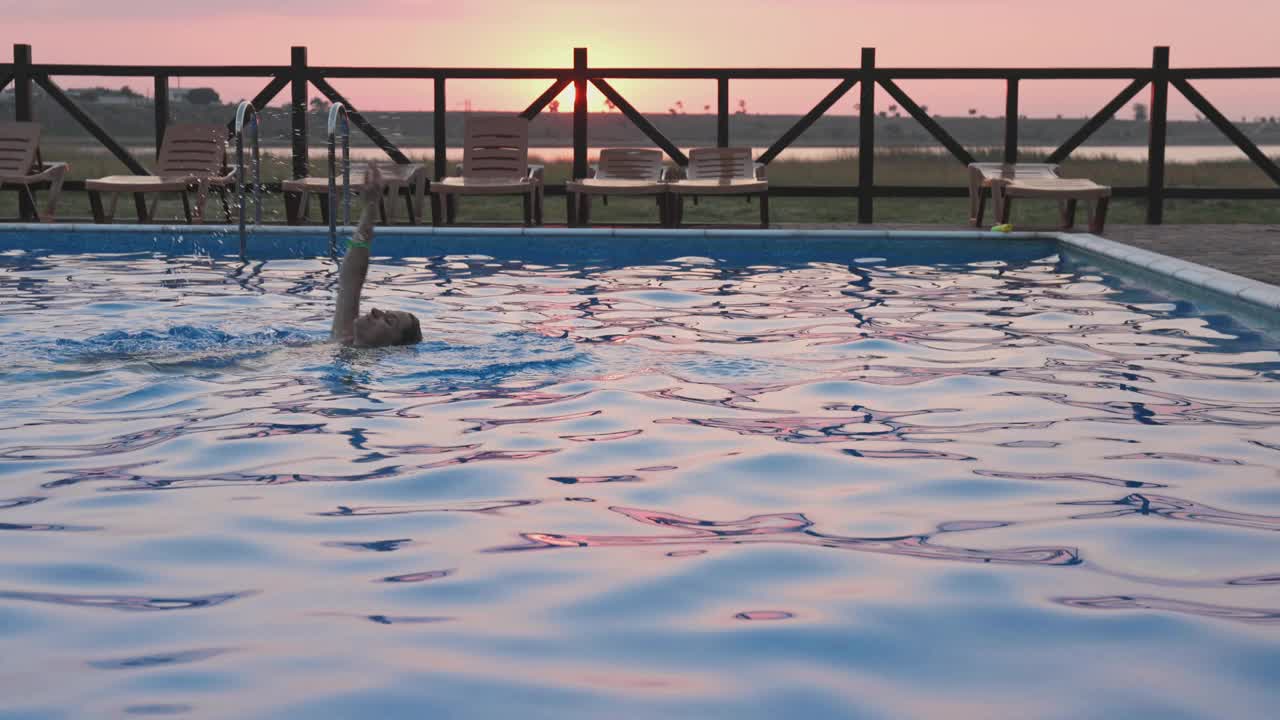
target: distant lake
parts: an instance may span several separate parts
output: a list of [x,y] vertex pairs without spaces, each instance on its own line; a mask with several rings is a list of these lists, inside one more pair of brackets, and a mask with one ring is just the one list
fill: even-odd
[[[1245,154],[1233,145],[1169,145],[1166,151],[1166,162],[1185,163],[1246,159]],[[780,155],[778,159],[809,161],[857,157],[857,148],[848,146],[791,146]],[[1129,161],[1145,162],[1148,149],[1144,146],[1084,146],[1074,151],[1072,157],[1081,159],[1107,156]],[[573,147],[532,147],[529,154],[546,162],[567,162],[573,159]],[[386,158],[379,148],[353,147],[350,154],[353,160],[364,160]],[[434,149],[428,146],[402,146],[401,150],[412,158],[432,155]],[[908,150],[946,153],[945,147],[931,146],[880,147],[883,150]],[[1057,148],[1048,146],[1024,146],[1019,148],[1021,153],[1046,155]],[[1259,148],[1269,156],[1280,158],[1280,145],[1263,145]],[[141,157],[154,152],[153,146],[130,146],[130,150]],[[323,144],[313,145],[310,149],[311,157],[325,157],[328,151]],[[449,156],[461,161],[462,147],[449,147]],[[754,147],[753,152],[757,156],[766,151],[767,147]],[[591,148],[590,157],[593,162],[601,148]],[[270,148],[273,153],[287,152],[287,148]],[[100,146],[95,145],[91,148],[107,152]],[[970,148],[971,152],[983,148]]]

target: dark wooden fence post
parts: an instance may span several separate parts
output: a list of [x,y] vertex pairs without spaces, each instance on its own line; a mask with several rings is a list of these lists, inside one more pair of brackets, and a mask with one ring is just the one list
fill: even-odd
[[440,180],[448,175],[447,146],[446,99],[446,78],[441,75],[434,78],[433,123],[434,165],[435,180]]
[[1146,200],[1147,204],[1146,220],[1148,224],[1162,224],[1165,177],[1165,155],[1167,135],[1168,74],[1170,49],[1166,46],[1156,46],[1153,51],[1151,105],[1149,115],[1149,152]]
[[309,72],[307,66],[307,47],[294,45],[291,49],[291,113],[293,178],[298,179],[309,176],[308,129],[308,86]]
[[858,223],[868,224],[874,221],[873,201],[874,173],[875,126],[876,52],[875,48],[862,48],[861,65],[859,123],[859,173],[858,196]]
[[575,179],[585,178],[588,172],[587,141],[588,128],[587,87],[587,71],[588,63],[587,48],[574,48],[574,81],[575,93],[573,121],[573,175]]
[[[14,44],[13,49],[14,77],[15,87],[15,119],[19,122],[29,122],[33,120],[32,96],[32,80],[30,69],[32,58],[31,46],[27,44]],[[19,215],[22,220],[29,221],[35,218],[35,209],[26,193],[19,192]]]
[[1007,81],[1005,117],[1005,130],[1003,160],[1004,163],[1012,164],[1017,162],[1018,151],[1019,101],[1019,79],[1011,76]]
[[153,100],[154,108],[155,152],[158,159],[169,119],[169,75],[157,75],[154,79],[154,89]]
[[730,135],[729,130],[729,77],[722,77],[717,79],[717,147],[728,147]]

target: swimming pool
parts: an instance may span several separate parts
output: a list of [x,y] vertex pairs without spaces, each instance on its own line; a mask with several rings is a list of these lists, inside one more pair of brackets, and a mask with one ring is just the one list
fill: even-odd
[[1,718],[160,716],[263,718],[424,717],[1271,717],[1280,690],[1280,340],[1227,302],[1176,291],[1055,239],[752,233],[382,233],[365,303],[418,313],[427,341],[416,347],[357,351],[325,345],[336,279],[321,236],[260,234],[247,262],[225,255],[231,235],[149,232],[0,233],[0,616]]

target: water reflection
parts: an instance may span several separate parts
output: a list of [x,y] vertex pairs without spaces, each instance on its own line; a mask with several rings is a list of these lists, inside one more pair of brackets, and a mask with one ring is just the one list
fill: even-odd
[[[644,249],[576,246],[580,260],[507,243],[496,255],[436,253],[374,265],[367,301],[419,315],[428,343],[364,352],[324,344],[335,282],[332,262],[300,258],[243,262],[132,251],[103,256],[38,252],[0,255],[0,533],[12,549],[0,574],[0,636],[33,677],[13,704],[32,717],[216,712],[240,717],[415,716],[433,702],[487,716],[719,716],[840,715],[853,707],[881,717],[981,714],[1141,715],[1134,706],[1263,718],[1272,706],[1280,528],[1280,343],[1222,316],[1110,276],[1045,244],[1000,244],[923,256],[893,241],[851,246],[814,237],[801,256],[783,246]],[[1105,689],[1080,700],[1080,685]]]

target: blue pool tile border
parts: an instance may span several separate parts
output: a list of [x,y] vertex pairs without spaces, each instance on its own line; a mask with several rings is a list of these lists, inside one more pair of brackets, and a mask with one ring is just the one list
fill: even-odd
[[[521,237],[552,238],[602,238],[609,237],[673,241],[693,239],[718,240],[792,241],[853,239],[982,240],[1055,240],[1065,247],[1161,277],[1174,283],[1219,295],[1267,311],[1280,311],[1280,287],[1236,275],[1195,263],[1112,241],[1096,235],[1058,232],[1029,232],[997,233],[986,231],[814,229],[708,229],[460,227],[398,226],[379,228],[380,235],[452,238],[481,237],[511,237],[514,245],[519,245]],[[0,233],[17,232],[83,234],[87,239],[113,233],[143,233],[153,236],[172,235],[177,237],[218,235],[228,252],[237,246],[238,227],[225,225],[162,225],[69,223],[65,224],[12,223],[0,225]],[[251,229],[255,236],[280,238],[324,236],[327,229],[315,226],[264,226]],[[348,235],[352,228],[342,227],[339,234]]]

